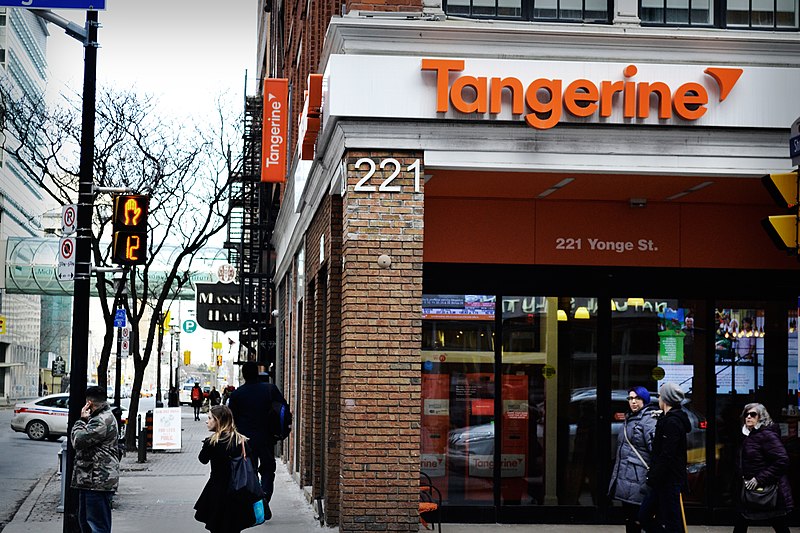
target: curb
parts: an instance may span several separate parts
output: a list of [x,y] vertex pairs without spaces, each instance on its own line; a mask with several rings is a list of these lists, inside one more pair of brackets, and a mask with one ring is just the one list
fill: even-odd
[[58,471],[53,473],[44,475],[39,479],[34,487],[26,497],[21,505],[7,526],[9,526],[15,523],[24,523],[30,515],[44,490],[54,477],[58,475]]

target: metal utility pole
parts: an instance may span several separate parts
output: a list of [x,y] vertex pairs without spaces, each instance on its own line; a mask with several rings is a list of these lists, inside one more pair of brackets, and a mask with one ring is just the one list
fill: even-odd
[[[87,382],[90,291],[92,223],[94,194],[93,187],[93,175],[95,124],[95,116],[98,16],[98,11],[87,11],[86,20],[85,60],[84,68],[81,141],[77,219],[76,258],[73,305],[72,344],[70,372],[70,386],[68,434],[80,416],[81,410],[84,405]],[[68,488],[66,492],[63,533],[79,533],[78,512],[78,494],[76,489]],[[68,487],[72,476],[75,452],[69,437],[67,443],[66,478]]]

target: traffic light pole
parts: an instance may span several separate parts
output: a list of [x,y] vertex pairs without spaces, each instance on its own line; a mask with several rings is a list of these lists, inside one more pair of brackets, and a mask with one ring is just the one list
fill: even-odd
[[66,467],[63,474],[66,478],[66,489],[63,528],[63,533],[81,533],[78,518],[78,491],[69,487],[72,476],[75,452],[69,435],[76,421],[80,418],[81,410],[85,403],[85,394],[87,385],[91,258],[92,226],[94,191],[93,186],[93,171],[96,104],[96,77],[98,38],[98,11],[87,11],[83,89],[77,222],[75,253],[76,258],[73,303],[73,311],[68,429]]

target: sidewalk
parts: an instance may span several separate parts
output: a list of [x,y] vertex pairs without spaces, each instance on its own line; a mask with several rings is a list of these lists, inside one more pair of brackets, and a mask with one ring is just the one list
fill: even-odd
[[[184,408],[182,415],[182,451],[176,452],[148,453],[146,463],[138,464],[136,452],[128,453],[121,463],[122,474],[113,512],[113,533],[196,533],[204,531],[202,524],[194,520],[194,504],[208,478],[210,466],[201,464],[197,459],[202,441],[208,434],[205,423],[194,421],[190,408]],[[245,531],[257,533],[270,530],[282,533],[336,533],[338,528],[321,528],[301,489],[290,477],[284,465],[279,460],[276,471],[275,490],[272,500],[273,519],[262,525]],[[60,497],[60,476],[55,472],[40,479],[11,522],[3,529],[3,533],[61,533],[63,528],[62,514],[57,511]],[[624,533],[624,527],[620,525],[551,525],[443,524],[443,533],[487,533],[491,532],[512,533],[584,533],[590,529],[594,533]],[[690,526],[689,533],[730,533],[731,527]],[[770,532],[772,528],[750,528],[755,532]]]
[[[146,464],[137,463],[137,452],[128,453],[121,463],[121,476],[113,512],[113,533],[183,533],[204,531],[202,524],[194,520],[193,506],[209,476],[210,468],[197,460],[202,441],[208,434],[204,421],[194,421],[190,408],[184,408],[182,415],[182,448],[180,452],[148,452]],[[3,529],[3,533],[61,533],[63,528],[62,514],[57,511],[60,498],[60,476],[55,472],[41,478],[8,525]],[[322,531],[311,507],[305,498],[302,491],[290,477],[280,460],[276,471],[275,490],[272,500],[273,519],[261,526],[246,530],[256,532],[270,529],[284,533],[303,533],[316,530]],[[325,532],[335,532],[335,529],[325,528]]]

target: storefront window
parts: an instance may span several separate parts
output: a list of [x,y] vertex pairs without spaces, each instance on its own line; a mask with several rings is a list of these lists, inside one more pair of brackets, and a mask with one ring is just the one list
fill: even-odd
[[479,295],[424,295],[423,299],[422,374],[421,469],[429,475],[441,492],[445,503],[463,505],[494,505],[494,483],[493,479],[495,399],[494,344],[495,297]]
[[736,505],[738,501],[737,471],[738,451],[737,447],[741,439],[741,412],[744,405],[755,400],[757,391],[764,386],[764,335],[765,309],[728,306],[720,306],[715,311],[715,367],[717,415],[717,486],[716,495],[722,505]]
[[[559,389],[558,398],[557,451],[548,449],[547,463],[556,462],[558,485],[555,492],[558,504],[590,506],[598,503],[598,466],[596,450],[597,430],[597,375],[598,371],[597,302],[596,298],[560,297],[558,301],[557,322],[558,339],[557,358],[558,362],[557,385]],[[551,500],[553,492],[549,484],[546,493],[546,500]]]
[[[502,401],[501,472],[501,505],[542,505],[545,500],[545,481],[549,472],[554,479],[555,469],[548,469],[545,453],[548,437],[546,418],[548,394],[552,400],[553,410],[551,417],[555,421],[555,367],[557,363],[556,322],[557,299],[531,296],[512,296],[502,298],[502,340]],[[549,447],[555,453],[555,441]],[[550,483],[555,486],[555,479]]]
[[611,299],[612,332],[611,449],[615,457],[619,433],[628,410],[626,398],[629,387],[644,386],[650,393],[652,405],[657,408],[659,387],[667,382],[675,383],[685,392],[686,400],[682,406],[689,418],[691,429],[687,436],[687,465],[689,485],[685,497],[686,504],[704,502],[706,475],[706,400],[703,390],[705,370],[704,346],[706,341],[704,321],[705,306],[702,302],[652,298],[623,297]]

